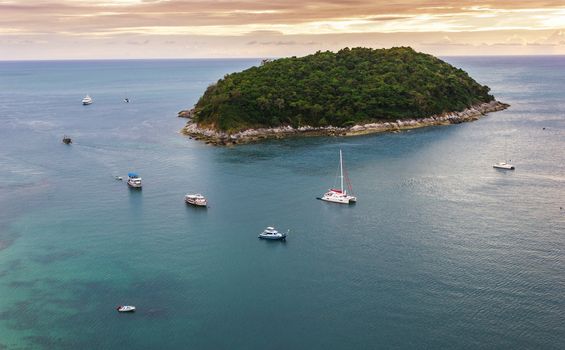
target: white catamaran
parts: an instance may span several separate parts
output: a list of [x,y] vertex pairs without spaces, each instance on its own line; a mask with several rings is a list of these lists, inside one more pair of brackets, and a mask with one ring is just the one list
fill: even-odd
[[[339,173],[340,183],[340,189],[329,189],[322,197],[318,199],[330,202],[345,204],[352,204],[358,201],[356,197],[348,194],[344,187],[344,172],[342,152],[340,148],[340,169]],[[352,193],[351,185],[347,176],[346,175],[347,185],[350,193]]]

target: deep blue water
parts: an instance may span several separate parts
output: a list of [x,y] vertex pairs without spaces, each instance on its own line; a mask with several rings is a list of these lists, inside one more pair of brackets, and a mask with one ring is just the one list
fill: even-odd
[[[464,69],[480,82],[490,86],[495,97],[512,107],[472,123],[353,138],[299,138],[227,148],[209,147],[178,134],[185,121],[176,117],[177,111],[192,106],[207,86],[225,74],[260,63],[256,60],[209,60],[0,62],[0,348],[15,349],[183,349],[267,349],[486,348],[560,349],[565,343],[565,210],[565,131],[565,57],[452,57],[445,60]],[[359,202],[354,206],[342,206],[314,200],[334,183],[340,147]],[[287,243],[258,241],[257,235],[267,224],[291,230]],[[201,211],[184,205],[183,197],[186,192],[201,192],[209,198],[210,208]],[[124,176],[130,171],[138,171],[144,179],[143,191],[131,191],[113,176]],[[496,171],[491,164],[510,158],[517,167],[513,172]],[[135,304],[139,311],[130,315],[116,314],[115,305]],[[89,92],[95,103],[85,107],[79,102]],[[71,147],[60,143],[64,133],[74,138]]]

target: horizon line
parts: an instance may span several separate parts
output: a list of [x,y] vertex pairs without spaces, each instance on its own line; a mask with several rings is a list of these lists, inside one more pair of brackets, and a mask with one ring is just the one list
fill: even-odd
[[[276,56],[260,56],[238,57],[159,57],[137,58],[57,58],[35,59],[0,59],[0,62],[41,62],[64,61],[132,61],[155,60],[169,61],[178,60],[235,60],[268,59],[276,59],[294,57],[304,57],[312,54],[306,54],[308,55]],[[559,53],[554,54],[550,53],[538,54],[465,54],[443,55],[431,55],[437,57],[554,57],[565,56],[565,54]],[[323,52],[332,50],[317,50],[316,52],[321,51]]]

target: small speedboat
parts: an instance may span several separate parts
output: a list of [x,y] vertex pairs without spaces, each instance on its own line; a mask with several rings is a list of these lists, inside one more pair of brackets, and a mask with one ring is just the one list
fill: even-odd
[[140,176],[135,173],[128,173],[128,178],[127,183],[129,187],[140,189],[142,188],[142,180]]
[[515,167],[512,165],[505,162],[501,162],[493,165],[493,168],[508,170],[515,170]]
[[119,312],[124,312],[122,313],[129,312],[135,312],[136,308],[135,306],[125,305],[119,305],[121,306],[117,306],[116,309]]
[[88,105],[92,104],[93,100],[88,94],[82,99],[82,104],[84,105]]
[[68,145],[72,143],[72,139],[69,137],[65,135],[62,140],[63,143]]
[[288,232],[289,232],[289,230],[285,233],[278,232],[274,227],[267,227],[263,232],[258,235],[258,238],[272,240],[285,240]]
[[115,180],[120,181],[124,180],[123,179],[123,177],[121,176],[115,176]]
[[185,196],[185,202],[192,205],[196,206],[205,207],[207,206],[207,201],[205,197],[203,195],[199,194],[188,194],[186,195]]

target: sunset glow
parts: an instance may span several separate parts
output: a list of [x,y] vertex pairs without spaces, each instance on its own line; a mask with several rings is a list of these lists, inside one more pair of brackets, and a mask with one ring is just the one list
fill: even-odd
[[406,0],[382,2],[363,0],[335,1],[245,1],[106,0],[98,2],[78,0],[54,0],[0,1],[0,41],[3,49],[0,53],[0,59],[10,59],[164,57],[256,57],[294,54],[298,55],[314,51],[359,45],[375,47],[412,46],[419,50],[441,55],[478,54],[565,54],[565,49],[565,6],[562,1],[442,1],[440,6],[437,1]]

